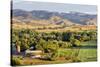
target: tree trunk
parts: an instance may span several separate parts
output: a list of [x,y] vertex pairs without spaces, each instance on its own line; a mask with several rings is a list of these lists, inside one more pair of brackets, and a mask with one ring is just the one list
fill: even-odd
[[16,45],[16,49],[19,54],[20,52],[20,45]]

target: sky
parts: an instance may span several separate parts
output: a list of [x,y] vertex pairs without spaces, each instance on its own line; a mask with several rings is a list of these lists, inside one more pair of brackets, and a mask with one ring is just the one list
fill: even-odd
[[66,12],[64,13],[68,12],[73,11],[85,13],[93,14],[97,14],[97,6],[95,5],[86,5],[72,4],[68,4],[64,3],[66,4],[62,3],[56,3],[42,2],[37,2],[25,0],[13,0],[13,9],[22,9],[27,11],[38,10],[45,10],[55,12]]

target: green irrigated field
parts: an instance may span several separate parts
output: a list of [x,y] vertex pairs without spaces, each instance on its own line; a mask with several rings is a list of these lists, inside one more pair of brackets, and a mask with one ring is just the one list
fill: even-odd
[[86,61],[96,61],[97,59],[97,45],[96,41],[90,41],[82,43],[83,48],[82,46],[80,49],[80,51],[78,56],[83,62]]
[[[93,61],[97,61],[97,45],[96,41],[86,41],[88,42],[83,42],[81,43],[81,47],[76,47],[72,49],[59,49],[58,53],[61,55],[62,54],[63,55],[67,55],[65,56],[69,55],[71,57],[72,56],[72,57],[76,57],[83,62]],[[73,56],[74,55],[76,54],[74,53],[79,54],[77,56]],[[72,58],[72,60],[73,60],[73,59]]]
[[88,61],[96,61],[97,59],[97,50],[95,49],[80,49],[79,55],[78,56],[83,62]]

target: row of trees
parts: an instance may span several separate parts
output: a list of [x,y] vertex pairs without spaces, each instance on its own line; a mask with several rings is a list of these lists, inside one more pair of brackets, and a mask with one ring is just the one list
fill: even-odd
[[55,50],[57,50],[57,48],[62,48],[73,47],[80,46],[80,42],[84,41],[95,40],[96,40],[97,35],[96,31],[87,31],[83,32],[85,31],[81,32],[58,32],[44,33],[43,32],[39,33],[29,29],[18,30],[14,30],[13,28],[12,33],[12,39],[11,43],[16,45],[17,47],[20,46],[20,49],[19,47],[18,52],[22,51],[26,51],[24,50],[31,48],[29,47],[34,46],[35,51],[37,49],[43,50],[45,52],[49,52],[47,53],[52,52]]

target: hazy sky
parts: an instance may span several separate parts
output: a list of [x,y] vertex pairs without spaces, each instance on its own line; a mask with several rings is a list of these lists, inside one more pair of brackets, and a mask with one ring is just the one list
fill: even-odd
[[13,9],[21,9],[29,11],[34,10],[45,10],[50,11],[63,12],[75,11],[80,12],[88,13],[93,14],[97,14],[97,6],[93,5],[85,5],[71,4],[67,4],[59,3],[55,3],[41,2],[37,2],[25,0],[13,0]]

